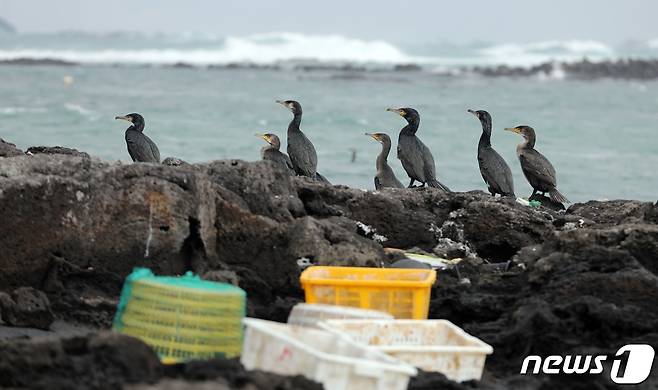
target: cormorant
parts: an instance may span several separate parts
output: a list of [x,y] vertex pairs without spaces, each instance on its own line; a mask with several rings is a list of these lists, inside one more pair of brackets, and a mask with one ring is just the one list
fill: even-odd
[[412,108],[388,108],[387,111],[395,112],[404,118],[409,124],[400,130],[397,149],[397,155],[411,180],[408,187],[412,188],[415,181],[418,181],[431,187],[439,188],[445,191],[451,191],[436,179],[434,159],[428,147],[415,135],[418,129],[420,120],[418,112]]
[[291,161],[289,157],[285,154],[280,151],[280,140],[278,136],[274,134],[270,133],[264,134],[257,134],[255,135],[265,140],[269,144],[261,149],[261,156],[263,160],[267,160],[272,161],[277,164],[285,168],[288,173],[295,176],[295,172]]
[[116,116],[115,119],[125,120],[133,124],[125,131],[125,138],[129,154],[134,162],[160,162],[160,153],[156,144],[147,136],[143,132],[145,124],[144,119],[140,114],[134,113],[123,116]]
[[482,133],[478,145],[478,161],[481,174],[492,196],[499,194],[502,196],[515,196],[514,191],[513,178],[510,168],[503,158],[495,151],[491,145],[492,120],[490,115],[487,111],[481,110],[476,111],[469,109],[467,111],[477,117],[481,123],[482,127]]
[[289,125],[287,133],[287,151],[295,171],[297,175],[310,177],[318,181],[329,183],[329,181],[317,172],[317,155],[314,146],[301,130],[300,127],[302,116],[302,108],[298,101],[291,100],[277,100],[276,102],[291,110],[293,114],[293,118]]
[[551,201],[560,203],[569,202],[567,198],[558,191],[556,187],[556,173],[554,168],[547,158],[534,149],[536,138],[535,132],[532,127],[523,125],[512,128],[505,128],[506,131],[510,131],[522,135],[526,140],[517,146],[517,154],[525,177],[533,188],[533,192],[531,196],[534,196],[538,191],[544,194],[548,191]]
[[375,187],[376,190],[380,190],[383,188],[402,188],[404,187],[400,181],[396,177],[392,169],[388,164],[387,160],[391,147],[391,139],[386,133],[366,133],[366,135],[370,136],[377,141],[382,144],[382,149],[376,160],[376,164],[377,172],[374,179]]

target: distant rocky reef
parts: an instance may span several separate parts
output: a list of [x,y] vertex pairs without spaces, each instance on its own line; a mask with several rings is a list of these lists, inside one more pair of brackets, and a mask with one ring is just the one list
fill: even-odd
[[637,79],[646,80],[658,78],[658,59],[625,59],[595,62],[584,59],[578,62],[549,62],[528,68],[524,67],[511,67],[506,65],[482,67],[461,68],[463,72],[492,77],[517,77],[546,76],[552,78],[597,79],[605,78],[616,79]]
[[[529,67],[504,65],[482,66],[465,66],[440,70],[411,63],[391,66],[369,66],[347,63],[328,63],[311,61],[289,62],[270,64],[257,64],[248,62],[240,63],[214,64],[201,66],[184,62],[165,65],[147,64],[96,64],[92,66],[111,66],[154,67],[161,66],[182,69],[235,70],[250,70],[307,72],[330,72],[332,78],[349,79],[363,79],[369,74],[392,74],[407,73],[432,74],[444,77],[466,77],[471,76],[494,77],[537,77],[551,79],[574,79],[585,80],[608,79],[647,80],[658,79],[658,59],[632,59],[628,58],[593,62],[587,59],[576,62],[564,62],[552,61]],[[59,66],[82,66],[87,64],[54,58],[16,58],[0,60],[0,65]]]

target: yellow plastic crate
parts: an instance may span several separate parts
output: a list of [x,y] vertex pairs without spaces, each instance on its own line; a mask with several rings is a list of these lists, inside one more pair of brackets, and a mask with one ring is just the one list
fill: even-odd
[[305,298],[307,303],[329,304],[356,307],[387,312],[399,319],[427,319],[428,313],[431,287],[436,279],[436,271],[427,269],[392,269],[357,267],[339,267],[313,266],[308,268],[301,274],[300,281],[305,292]]
[[191,359],[238,356],[241,352],[242,342],[242,320],[245,314],[245,292],[239,288],[228,284],[205,281],[190,274],[180,277],[162,277],[154,276],[149,269],[137,269],[126,279],[113,325],[115,331],[139,338],[152,347],[160,357],[163,363],[175,363]]

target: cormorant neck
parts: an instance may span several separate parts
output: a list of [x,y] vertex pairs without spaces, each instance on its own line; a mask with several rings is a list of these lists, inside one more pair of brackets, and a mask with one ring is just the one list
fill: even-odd
[[289,125],[288,130],[299,131],[302,117],[302,113],[295,113],[293,118]]
[[382,150],[378,156],[376,161],[376,165],[378,169],[378,170],[382,167],[387,163],[387,159],[390,152],[391,147],[391,143],[382,143]]
[[272,149],[272,146],[268,144],[262,147],[260,153],[261,151],[261,158],[263,158],[265,157],[265,153]]
[[479,146],[482,147],[486,147],[491,146],[491,132],[484,129],[479,140]]
[[521,144],[523,148],[529,149],[533,149],[535,145],[535,140],[537,139],[533,136],[528,136],[527,139],[524,135],[524,142]]
[[134,124],[128,129],[132,129],[141,132],[143,132],[144,127],[145,127],[143,123],[136,123],[138,124]]
[[420,118],[415,118],[408,121],[410,122],[401,130],[401,133],[409,135],[415,135],[418,129],[420,120],[418,119]]

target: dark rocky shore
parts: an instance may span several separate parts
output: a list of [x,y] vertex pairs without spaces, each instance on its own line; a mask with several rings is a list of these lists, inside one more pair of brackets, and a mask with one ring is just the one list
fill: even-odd
[[[384,246],[464,258],[457,268],[440,272],[432,293],[430,318],[447,318],[494,347],[481,382],[457,384],[438,374],[424,373],[413,379],[409,389],[503,389],[616,388],[609,375],[610,358],[603,375],[518,375],[525,355],[614,354],[619,347],[632,343],[658,344],[658,204],[635,201],[591,202],[574,204],[564,213],[522,206],[509,199],[493,198],[480,191],[447,194],[434,189],[367,191],[291,178],[270,163],[229,160],[190,165],[176,161],[171,165],[107,163],[81,153],[53,148],[34,148],[31,156],[2,141],[0,145],[0,249],[0,318],[0,388],[70,389],[74,388],[187,389],[226,388],[255,389],[313,389],[322,387],[301,377],[289,378],[244,370],[236,360],[219,360],[162,367],[151,350],[138,340],[108,332],[124,277],[136,266],[147,266],[159,274],[178,274],[191,270],[209,279],[236,283],[248,292],[248,315],[284,322],[291,307],[303,299],[296,259],[306,257],[316,264],[376,266],[396,260],[384,252]],[[655,373],[639,388],[655,388],[658,384]]]
[[[528,67],[503,65],[467,66],[439,71],[416,64],[400,64],[392,66],[370,67],[362,65],[346,63],[325,63],[314,61],[295,61],[264,65],[252,63],[239,63],[217,64],[201,66],[183,62],[165,65],[170,68],[185,69],[236,70],[243,69],[280,71],[313,72],[336,72],[332,77],[338,79],[362,79],[369,73],[394,73],[427,72],[448,77],[471,75],[486,77],[530,77],[567,78],[581,80],[609,79],[648,80],[658,79],[658,59],[627,58],[613,60],[591,61],[585,58],[579,61],[569,62],[551,61]],[[8,60],[0,60],[0,65],[41,66],[83,66],[84,64],[57,59],[47,58],[36,59],[32,58],[19,58]],[[104,66],[134,66],[145,67],[158,66],[146,64],[136,65],[108,64]]]
[[623,59],[592,62],[586,59],[576,62],[549,62],[530,67],[515,67],[503,65],[497,66],[462,68],[463,72],[492,77],[517,77],[540,76],[586,80],[599,79],[627,79],[650,80],[658,78],[658,60],[648,59]]

